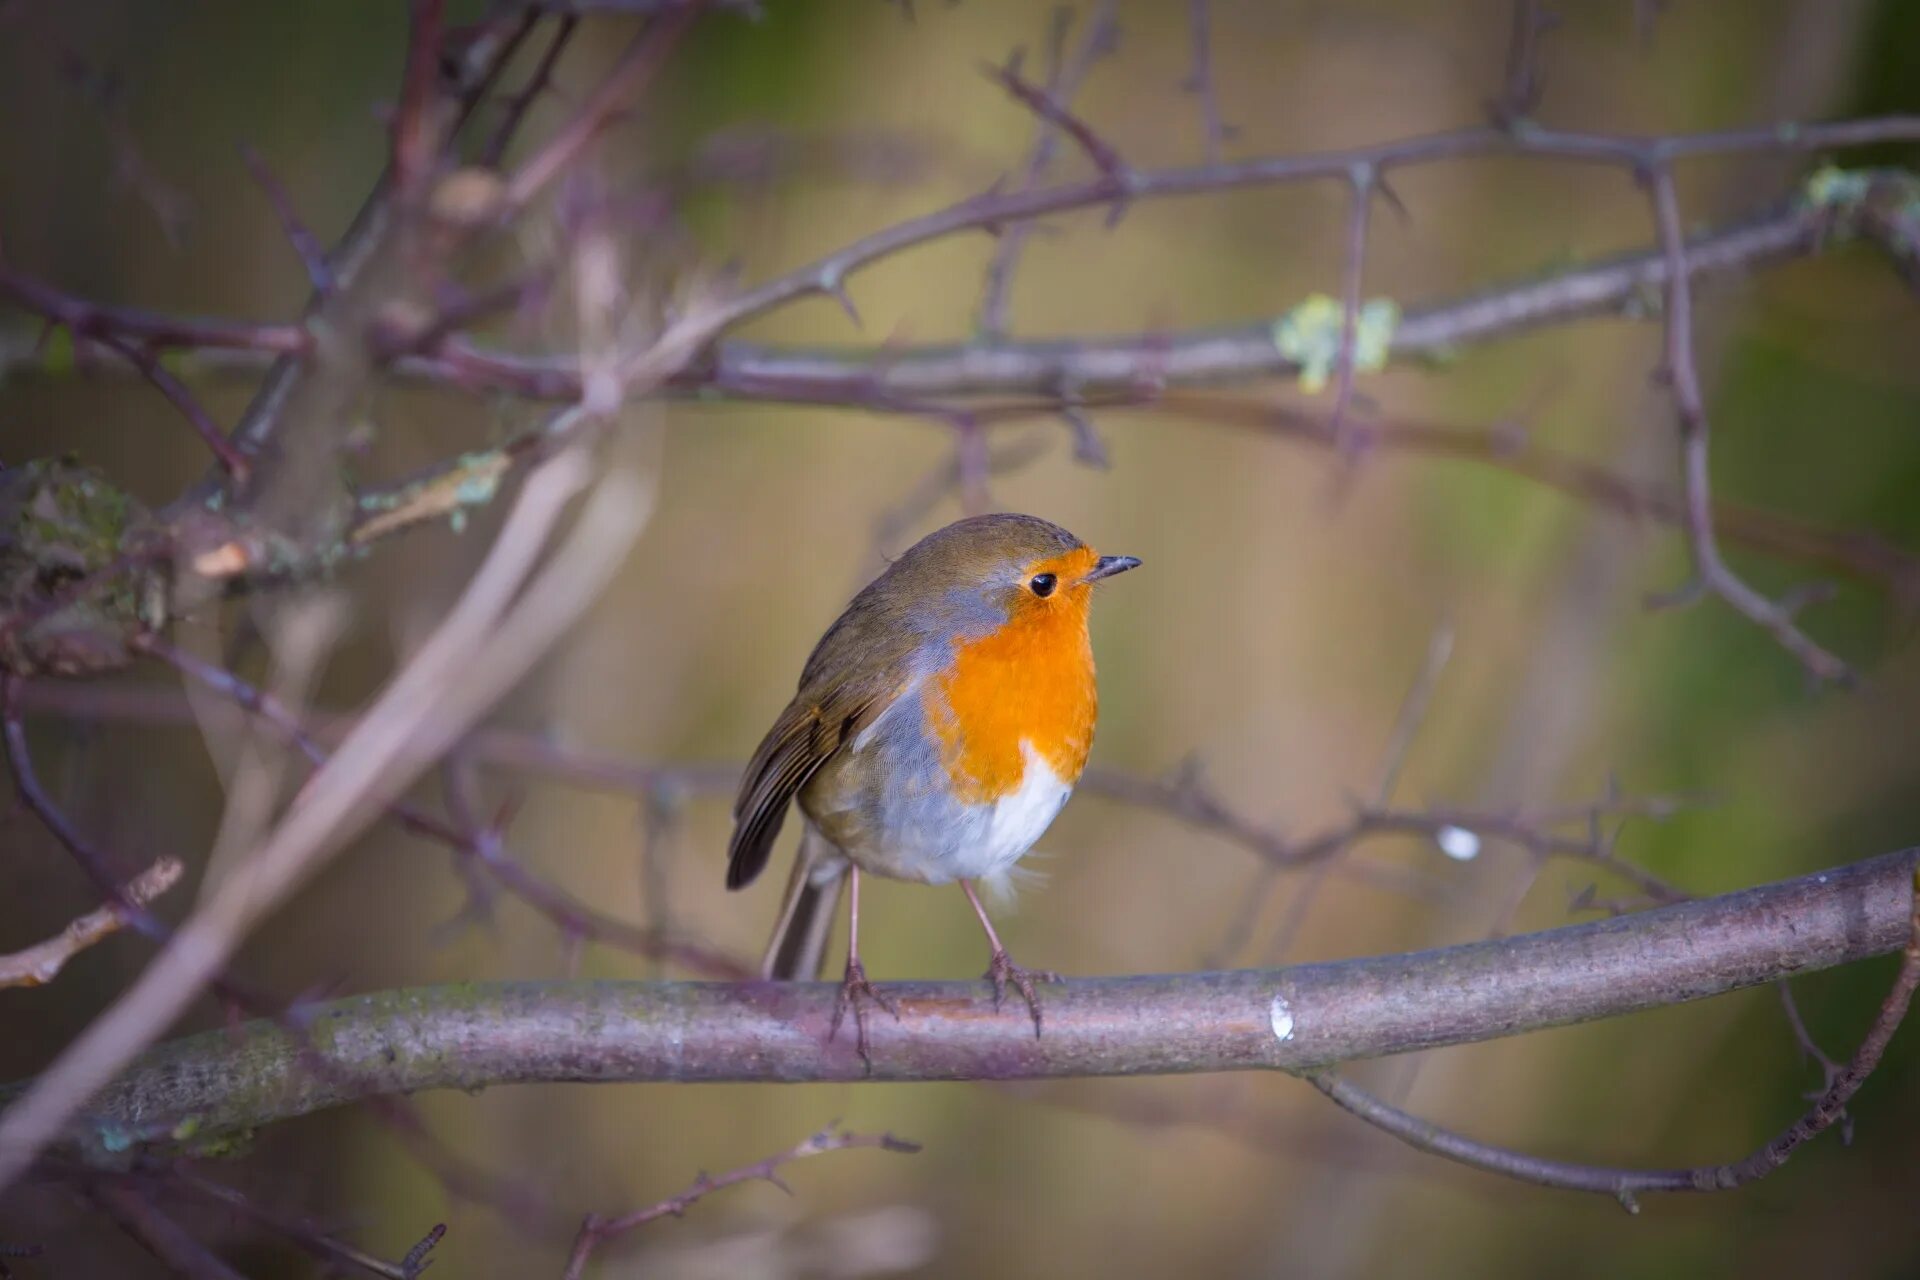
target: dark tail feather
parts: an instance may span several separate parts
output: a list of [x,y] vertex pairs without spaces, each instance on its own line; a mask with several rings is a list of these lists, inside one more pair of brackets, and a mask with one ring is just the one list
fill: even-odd
[[820,976],[828,942],[846,880],[845,864],[836,857],[837,869],[828,872],[818,855],[826,842],[809,826],[797,855],[778,919],[761,964],[762,977],[780,981],[812,980]]

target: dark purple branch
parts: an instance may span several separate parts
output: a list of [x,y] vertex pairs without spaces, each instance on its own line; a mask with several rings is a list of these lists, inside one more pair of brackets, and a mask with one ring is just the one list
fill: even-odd
[[395,187],[405,201],[414,201],[431,174],[438,154],[441,134],[434,111],[445,4],[445,0],[412,0],[409,9],[409,37],[400,95],[392,120],[391,171]]
[[585,99],[578,111],[506,180],[505,199],[508,209],[521,209],[558,176],[576,163],[583,152],[643,91],[664,66],[667,55],[701,6],[698,0],[690,0],[649,21],[617,59],[613,67]]
[[1191,70],[1182,87],[1199,99],[1206,161],[1213,165],[1222,160],[1224,143],[1236,130],[1222,120],[1212,60],[1210,0],[1189,0],[1189,30],[1192,53]]
[[1330,434],[1345,453],[1351,451],[1350,439],[1345,429],[1354,390],[1355,372],[1355,345],[1364,278],[1364,265],[1372,203],[1379,176],[1372,166],[1358,163],[1349,174],[1350,194],[1345,255],[1343,266],[1341,331],[1336,358],[1336,391],[1330,422]]
[[1694,563],[1694,580],[1665,602],[1683,602],[1703,593],[1713,593],[1771,635],[1819,681],[1846,681],[1851,673],[1845,663],[1812,640],[1795,625],[1790,607],[1767,599],[1728,568],[1719,551],[1713,520],[1709,456],[1709,422],[1693,349],[1692,297],[1688,253],[1671,167],[1661,164],[1646,173],[1666,263],[1666,375],[1678,413],[1686,532]]
[[285,354],[303,351],[309,340],[299,326],[168,315],[86,301],[0,265],[0,297],[9,298],[20,307],[68,329],[79,342],[110,334],[146,348],[220,349]]
[[171,1273],[186,1280],[246,1280],[153,1203],[152,1199],[134,1181],[108,1178],[88,1188],[89,1197],[119,1228],[156,1258]]
[[1544,94],[1544,71],[1542,54],[1543,38],[1559,25],[1558,17],[1544,9],[1539,0],[1514,0],[1506,59],[1505,77],[1502,95],[1493,105],[1492,115],[1497,123],[1508,128],[1520,127],[1538,106]]
[[424,1269],[430,1250],[444,1236],[445,1226],[436,1225],[397,1266],[350,1244],[305,1217],[266,1208],[236,1188],[201,1175],[183,1162],[165,1171],[163,1187],[179,1189],[219,1205],[250,1220],[275,1235],[280,1236],[320,1260],[357,1269],[385,1280],[414,1280]]
[[[454,820],[443,820],[404,798],[389,805],[387,814],[409,832],[442,843],[483,868],[489,876],[554,923],[569,940],[591,940],[652,958],[676,962],[693,972],[720,977],[737,977],[746,970],[742,963],[695,940],[635,926],[590,908],[527,870],[509,855],[500,830],[476,820],[463,801],[465,792],[454,791]],[[315,769],[324,764],[331,754],[297,716],[270,695],[231,672],[194,657],[154,636],[142,639],[140,649],[221,696],[227,697],[300,752]]]
[[250,471],[250,463],[180,380],[174,375],[150,352],[134,346],[111,332],[96,334],[94,340],[111,349],[139,369],[148,380],[185,418],[213,454],[220,467],[237,483],[245,483]]
[[577,28],[578,17],[571,13],[562,16],[557,24],[552,38],[525,84],[503,104],[503,115],[480,154],[479,163],[487,168],[498,168],[527,114],[538,97],[552,87],[553,74],[559,59]]
[[[1052,37],[1048,92],[1057,103],[1069,104],[1095,62],[1114,48],[1118,29],[1114,18],[1115,0],[1102,0],[1091,16],[1076,47],[1070,53],[1066,47],[1066,28],[1072,12],[1066,8],[1058,9]],[[1023,222],[1004,227],[987,271],[976,327],[982,337],[997,338],[1004,336],[1013,275],[1034,224]],[[1043,115],[1037,125],[1033,142],[1015,190],[1029,190],[1035,188],[1051,163],[1060,133]]]
[[1111,199],[1125,195],[1133,171],[1116,149],[1052,93],[1027,81],[1021,76],[1017,58],[1003,67],[982,63],[981,71],[1001,86],[1020,103],[1073,140],[1094,164],[1110,187]]
[[264,158],[250,145],[241,144],[240,151],[242,162],[268,199],[287,239],[301,261],[315,295],[326,295],[334,289],[332,273],[327,263],[324,246],[300,217],[287,191],[265,162]]
[[722,308],[716,330],[727,329],[783,304],[815,294],[837,292],[851,272],[895,253],[961,232],[1004,227],[1009,223],[1077,209],[1111,205],[1118,193],[1129,200],[1195,195],[1286,183],[1346,178],[1357,165],[1368,165],[1377,176],[1394,167],[1409,167],[1473,158],[1516,156],[1644,170],[1676,159],[1766,151],[1801,152],[1920,138],[1920,117],[1885,117],[1831,124],[1790,125],[1646,138],[1556,131],[1533,127],[1509,131],[1492,128],[1460,129],[1350,149],[1154,171],[1127,169],[1123,185],[1107,172],[1089,181],[1003,194],[992,191],[881,230],[746,293]]

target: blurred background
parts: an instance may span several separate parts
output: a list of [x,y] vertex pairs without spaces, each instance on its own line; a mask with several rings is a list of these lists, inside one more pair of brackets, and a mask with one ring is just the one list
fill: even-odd
[[[1622,792],[1705,797],[1667,821],[1626,823],[1620,855],[1706,894],[1899,849],[1920,834],[1920,653],[1899,591],[1851,579],[1805,622],[1868,677],[1859,692],[1818,691],[1769,637],[1716,602],[1651,614],[1641,602],[1686,576],[1681,539],[1481,465],[1378,453],[1349,468],[1326,449],[1155,408],[1095,415],[1111,467],[1082,465],[1057,420],[996,428],[995,445],[1029,460],[991,481],[994,506],[1040,514],[1147,566],[1103,592],[1093,625],[1104,695],[1095,767],[1155,779],[1198,761],[1208,788],[1255,824],[1303,836],[1337,823],[1377,786],[1399,711],[1439,635],[1451,644],[1394,793],[1399,804],[1536,810]],[[416,1100],[449,1148],[577,1213],[627,1209],[788,1145],[831,1121],[923,1141],[922,1155],[834,1154],[710,1201],[610,1248],[603,1276],[1108,1275],[1907,1275],[1920,1268],[1919,1050],[1910,1031],[1857,1100],[1854,1145],[1824,1138],[1771,1180],[1729,1196],[1654,1199],[1633,1219],[1609,1201],[1507,1183],[1404,1150],[1289,1078],[1256,1076],[999,1086],[528,1087]],[[84,296],[178,312],[291,318],[308,285],[235,145],[257,147],[319,235],[336,237],[380,169],[406,32],[402,4],[24,3],[0,6],[0,242],[11,265]],[[701,402],[667,411],[660,508],[615,587],[495,721],[640,763],[737,765],[785,702],[811,643],[887,553],[960,514],[957,496],[903,508],[953,457],[940,424],[863,412]],[[774,4],[763,20],[703,19],[643,111],[604,148],[610,178],[689,174],[684,227],[701,254],[759,280],[1018,170],[1034,120],[978,70],[1023,45],[1037,75],[1050,13],[1021,2]],[[1578,891],[1622,892],[1596,871],[1494,843],[1458,862],[1421,837],[1373,839],[1316,888],[1170,816],[1083,792],[1028,863],[1046,876],[1002,923],[1014,956],[1073,976],[1395,952],[1565,922]],[[1920,547],[1920,311],[1882,257],[1857,247],[1703,286],[1698,320],[1720,498]],[[1358,1078],[1419,1115],[1533,1152],[1604,1163],[1670,1165],[1735,1158],[1781,1128],[1814,1085],[1771,989],[1653,1014],[1355,1068]],[[1540,119],[1570,129],[1653,134],[1920,109],[1920,10],[1899,0],[1634,4],[1558,3]],[[1215,1],[1211,45],[1230,158],[1338,148],[1479,122],[1503,81],[1509,5]],[[1345,187],[1322,183],[1139,204],[1110,232],[1096,210],[1033,237],[1012,293],[1010,332],[1026,338],[1248,323],[1340,286]],[[251,943],[241,969],[285,994],[491,978],[656,976],[656,966],[602,946],[571,953],[550,922],[507,900],[489,925],[446,930],[464,898],[444,850],[379,827]],[[1415,307],[1654,241],[1646,198],[1621,171],[1480,160],[1395,174],[1407,217],[1375,213],[1364,292]],[[1658,324],[1608,318],[1469,349],[1443,367],[1362,377],[1362,419],[1525,424],[1535,441],[1658,484],[1676,467]],[[758,953],[783,876],[730,896],[721,887],[729,796],[690,785],[647,799],[531,782],[511,838],[521,860],[611,914],[673,923],[740,954]],[[557,1274],[565,1237],[450,1193],[379,1119],[347,1110],[276,1127],[213,1174],[394,1257],[440,1219],[439,1276]],[[176,851],[196,870],[221,813],[218,773],[193,730],[36,719],[41,772],[77,820],[132,861]],[[205,452],[145,384],[17,369],[0,384],[0,461],[71,452],[158,505],[202,474]],[[314,698],[337,708],[362,702],[457,592],[495,523],[485,512],[459,537],[440,527],[398,541],[339,579],[349,629]],[[963,341],[971,333],[991,241],[957,236],[891,259],[851,281],[862,330],[829,299],[788,306],[740,336],[803,344]],[[1074,102],[1139,167],[1197,163],[1206,153],[1184,4],[1125,2],[1118,47]],[[869,888],[862,948],[875,978],[974,976],[986,958],[960,894],[881,882]],[[54,987],[0,992],[0,1080],[34,1073],[139,970],[146,946],[124,937],[81,956]],[[496,437],[529,411],[491,399],[396,385],[371,400],[368,475],[396,475]],[[0,949],[26,943],[88,905],[84,882],[26,813],[0,824]],[[150,1262],[55,1189],[0,1203],[0,1237],[46,1245],[20,1275],[141,1275]],[[1821,158],[1761,156],[1688,165],[1680,187],[1688,224],[1722,224],[1784,200]],[[1799,983],[1813,1036],[1845,1059],[1884,993],[1889,962]],[[531,128],[549,128],[630,34],[617,19],[585,26]],[[311,1264],[226,1218],[186,1216],[247,1275],[302,1275]],[[1735,568],[1770,592],[1804,580],[1807,568],[1736,552]],[[238,417],[245,380],[196,382],[217,420]],[[1247,390],[1324,415],[1332,401],[1279,382]],[[1847,153],[1844,163],[1914,163],[1912,148]],[[1055,176],[1089,171],[1065,146]]]

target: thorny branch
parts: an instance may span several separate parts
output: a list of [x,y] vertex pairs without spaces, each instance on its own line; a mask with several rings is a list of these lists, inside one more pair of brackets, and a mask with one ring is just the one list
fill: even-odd
[[700,1174],[686,1190],[663,1201],[610,1218],[591,1213],[582,1222],[563,1274],[563,1280],[578,1280],[595,1251],[620,1236],[665,1217],[682,1217],[695,1203],[714,1192],[747,1182],[764,1181],[792,1195],[779,1172],[783,1166],[804,1158],[840,1150],[868,1148],[906,1154],[918,1153],[920,1145],[888,1134],[860,1135],[830,1127],[771,1157],[716,1175]]
[[[22,682],[16,678],[0,678],[0,704],[4,704],[4,751],[17,795],[133,929],[157,946],[173,938],[173,929],[126,895],[114,879],[108,855],[85,839],[43,787],[29,755],[20,705]],[[431,1169],[451,1194],[513,1212],[524,1208],[526,1196],[447,1153],[397,1098],[374,1098],[372,1108],[416,1158]],[[308,1009],[300,998],[288,1003],[244,984],[228,974],[216,978],[212,986],[232,1010],[262,1015],[275,1026],[306,1068],[331,1077],[337,1069],[315,1054],[309,1040]]]
[[[1063,7],[1056,11],[1046,96],[1063,107],[1072,100],[1093,64],[1112,51],[1119,31],[1114,16],[1115,0],[1104,0],[1092,10],[1077,44],[1069,52],[1065,42],[1072,10]],[[975,328],[984,339],[1000,339],[1005,335],[1012,280],[1034,223],[1022,222],[1003,228],[984,278],[984,287]],[[1045,175],[1057,147],[1059,131],[1043,116],[1036,126],[1035,137],[1015,189],[1032,190]]]
[[[1686,901],[1691,895],[1597,843],[1590,830],[1596,818],[1610,816],[1667,817],[1681,802],[1673,798],[1608,796],[1594,802],[1532,812],[1469,809],[1449,806],[1395,807],[1382,801],[1358,803],[1346,820],[1317,832],[1294,836],[1261,826],[1211,789],[1197,765],[1190,763],[1163,780],[1102,768],[1089,769],[1080,786],[1088,794],[1159,812],[1236,845],[1276,870],[1311,869],[1372,836],[1413,835],[1431,839],[1448,828],[1462,829],[1539,854],[1588,863],[1625,881],[1648,902]],[[487,725],[454,748],[454,820],[441,820],[405,799],[392,803],[389,816],[408,830],[477,860],[509,890],[551,919],[568,939],[603,942],[717,977],[738,976],[739,962],[685,940],[649,936],[591,911],[538,881],[504,854],[496,823],[483,822],[465,770],[470,765],[649,801],[663,793],[729,795],[738,782],[738,765],[660,765],[560,745],[512,728]],[[20,685],[21,707],[70,718],[182,726],[193,723],[188,705],[177,691],[147,686],[104,686],[35,681]],[[350,717],[316,713],[304,721],[231,672],[209,666],[157,640],[146,640],[144,650],[237,704],[318,765],[353,725]]]
[[1817,679],[1837,681],[1848,678],[1847,665],[1806,636],[1793,622],[1791,608],[1766,599],[1732,572],[1721,557],[1713,523],[1709,461],[1709,423],[1693,350],[1692,293],[1681,215],[1670,166],[1659,164],[1646,174],[1667,265],[1666,279],[1666,376],[1678,411],[1686,531],[1694,563],[1694,582],[1666,601],[1673,604],[1707,592],[1720,598],[1769,633]]

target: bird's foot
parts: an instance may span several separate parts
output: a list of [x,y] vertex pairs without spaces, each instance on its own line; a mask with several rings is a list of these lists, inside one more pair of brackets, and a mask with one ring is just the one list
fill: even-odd
[[897,1021],[900,1015],[896,1004],[871,984],[860,961],[850,957],[846,966],[842,984],[836,996],[828,1037],[829,1044],[835,1039],[847,1013],[851,1008],[855,1025],[857,1050],[871,1073],[871,1061],[867,1014],[864,1002],[871,1001],[890,1013]]
[[995,1010],[999,1010],[1003,1005],[1009,982],[1019,991],[1029,1008],[1035,1029],[1036,1039],[1041,1035],[1043,1018],[1041,1006],[1035,987],[1035,982],[1064,983],[1064,977],[1051,971],[1024,968],[1013,963],[1004,949],[996,948],[993,953],[989,968],[983,976],[993,984]]

